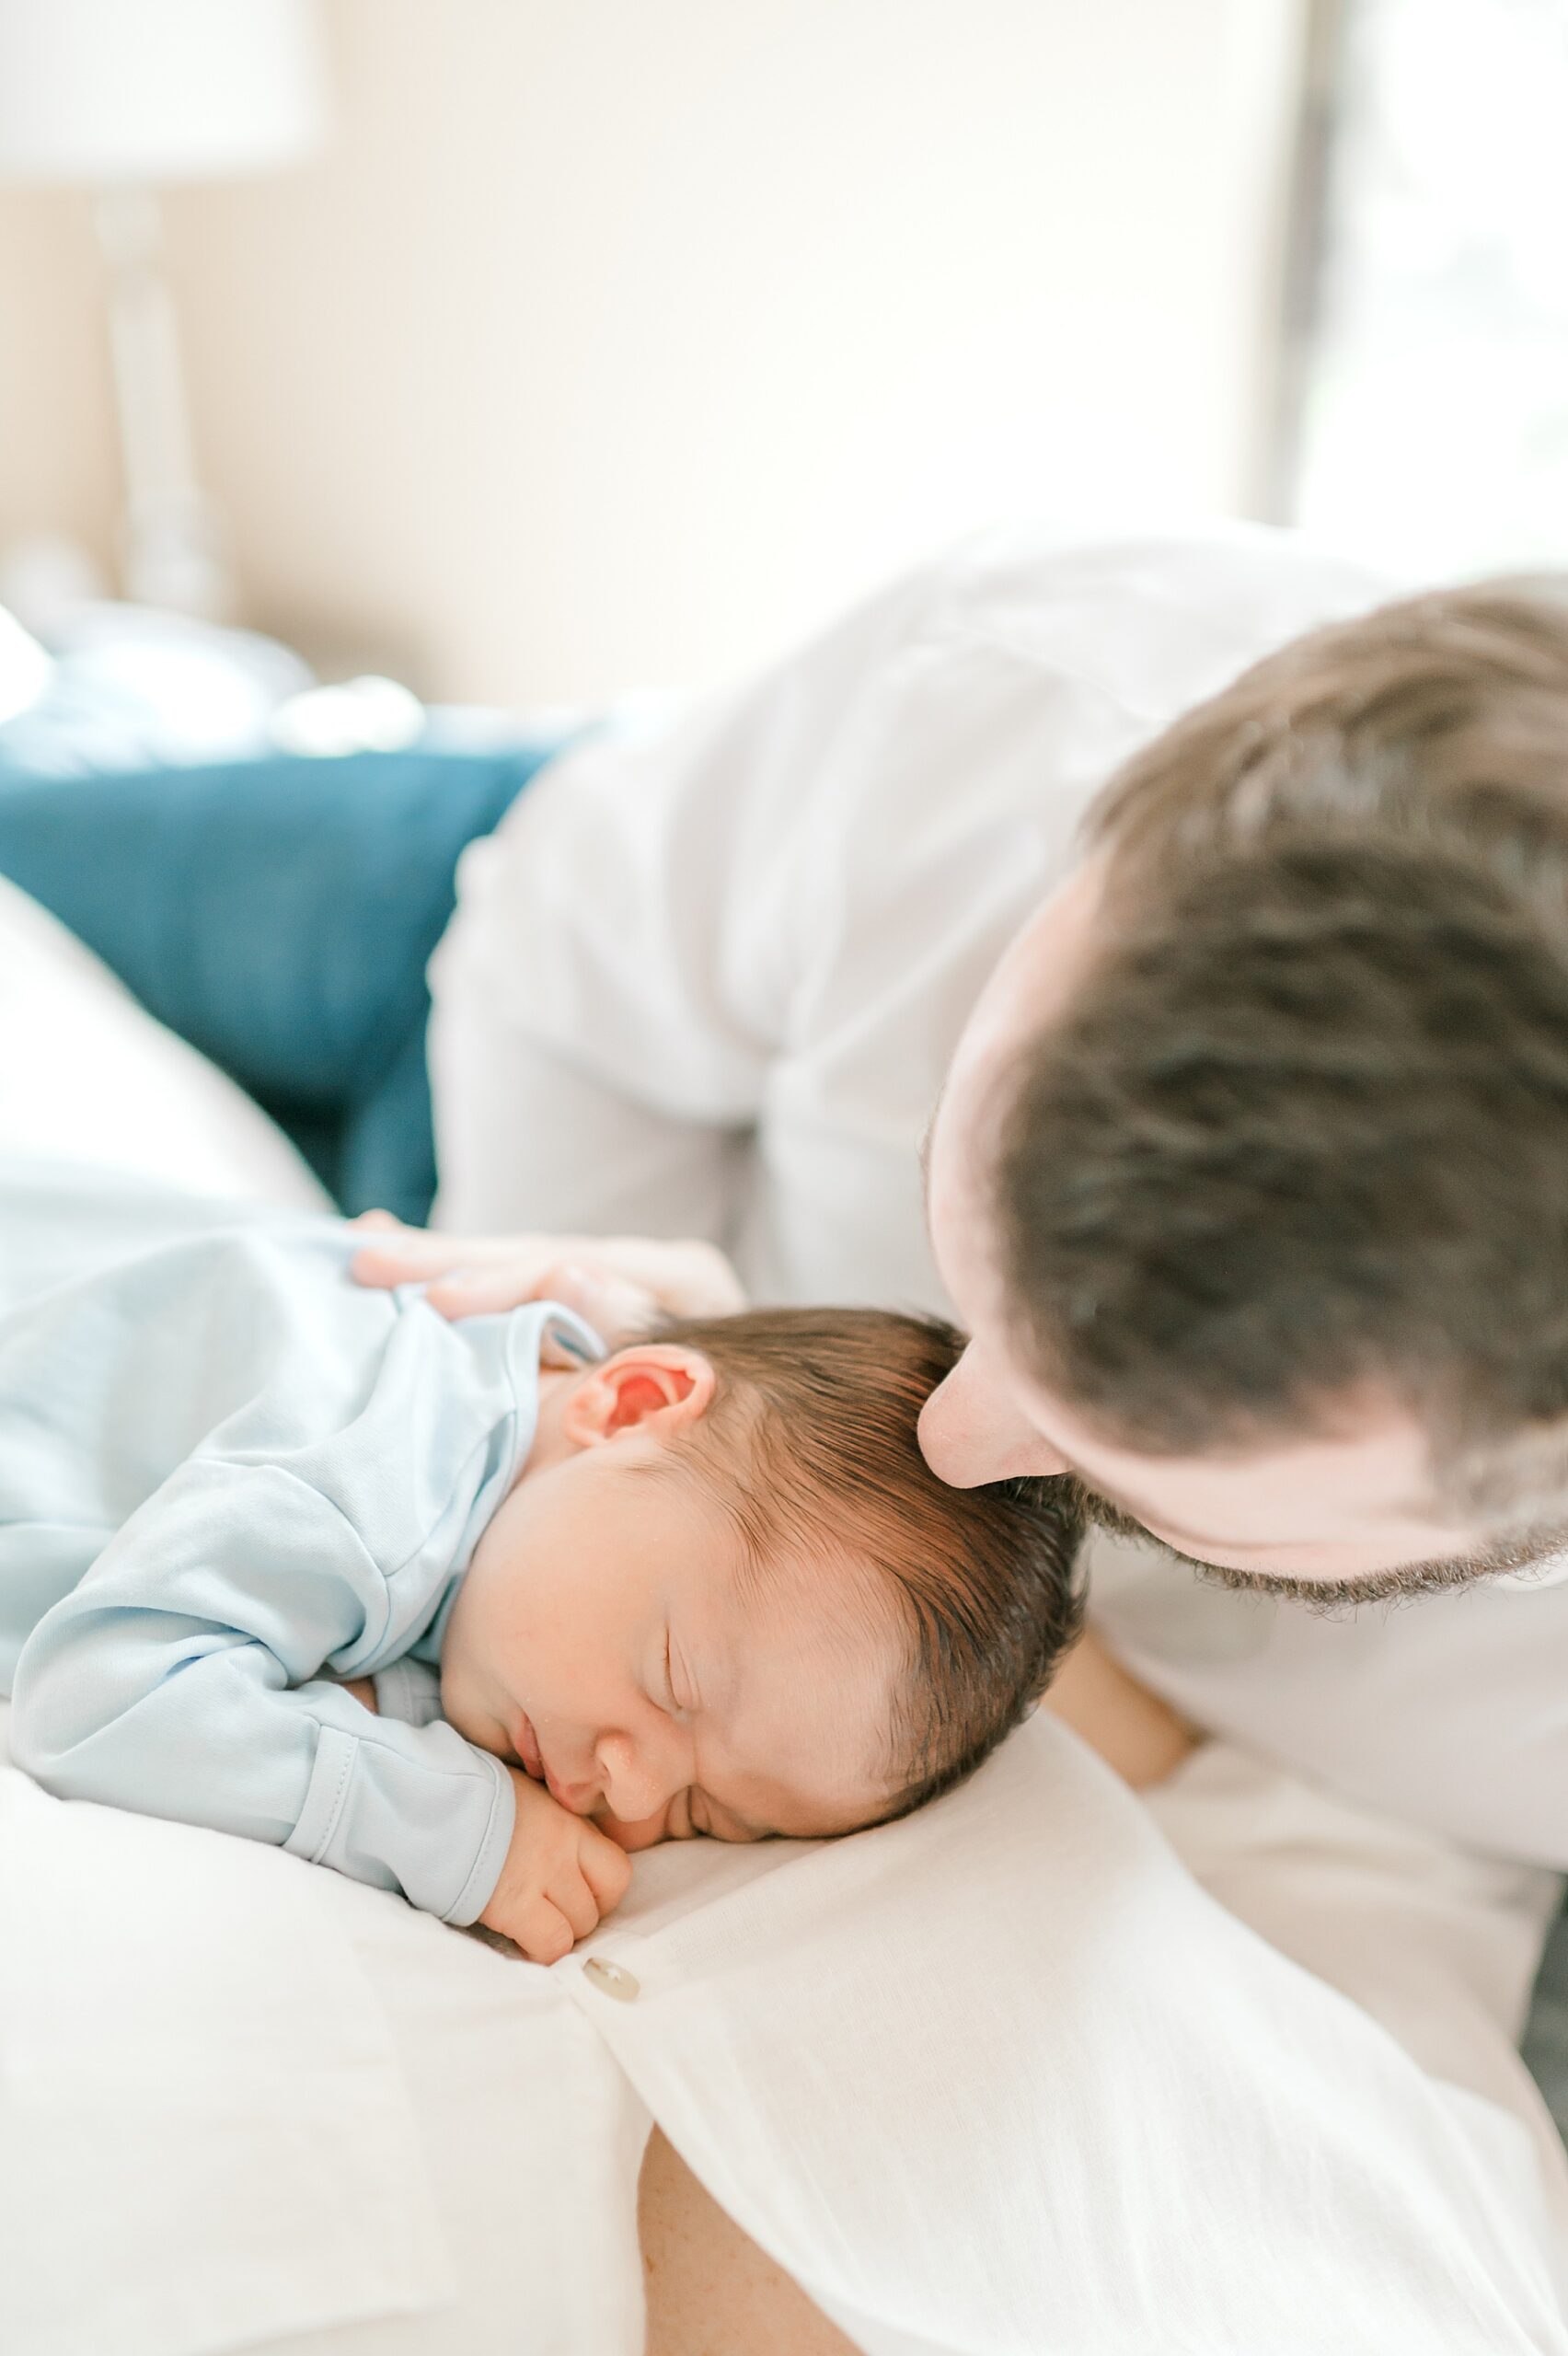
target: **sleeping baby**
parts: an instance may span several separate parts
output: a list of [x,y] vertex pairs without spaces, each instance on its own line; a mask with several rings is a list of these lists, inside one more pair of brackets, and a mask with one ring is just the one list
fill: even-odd
[[386,1889],[456,1925],[481,1922],[542,1962],[558,1958],[625,1894],[628,1852],[664,1838],[839,1834],[902,1814],[966,1776],[1032,1705],[1077,1628],[1076,1526],[1059,1484],[1023,1481],[951,1491],[928,1472],[915,1442],[917,1411],[961,1345],[945,1326],[873,1311],[772,1311],[673,1326],[609,1355],[569,1311],[545,1304],[448,1324],[410,1284],[388,1294],[354,1287],[346,1267],[360,1235],[335,1221],[193,1200],[121,1177],[41,1167],[0,1181],[0,1692],[14,1688],[13,1751],[50,1791],[248,1835]]

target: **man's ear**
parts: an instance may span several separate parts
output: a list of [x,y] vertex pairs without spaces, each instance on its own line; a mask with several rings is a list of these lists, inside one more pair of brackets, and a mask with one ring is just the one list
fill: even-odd
[[700,1352],[650,1341],[627,1347],[588,1370],[573,1387],[564,1405],[560,1426],[562,1436],[577,1448],[596,1445],[634,1428],[664,1438],[698,1422],[711,1405],[717,1386],[713,1367]]

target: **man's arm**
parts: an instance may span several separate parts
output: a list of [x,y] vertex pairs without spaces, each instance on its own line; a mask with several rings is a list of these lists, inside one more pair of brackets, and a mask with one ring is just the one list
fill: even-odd
[[430,1067],[441,1173],[436,1225],[460,1232],[501,1229],[723,1238],[732,1221],[737,1159],[759,1114],[788,995],[790,952],[780,924],[812,756],[771,681],[738,697],[697,709],[646,739],[594,741],[557,760],[532,784],[495,834],[470,847],[459,866],[457,908],[431,964]]
[[1060,1668],[1044,1698],[1044,1704],[1095,1750],[1134,1788],[1147,1787],[1164,1780],[1197,1745],[1203,1737],[1140,1683],[1109,1652],[1092,1630],[1086,1630]]
[[[432,963],[432,1073],[443,1182],[434,1218],[441,1230],[703,1235],[734,1251],[744,1278],[774,1298],[939,1299],[923,1229],[917,1148],[952,1042],[981,984],[1019,920],[1064,868],[1081,802],[1083,701],[998,640],[976,641],[943,567],[870,600],[774,670],[646,740],[588,745],[553,763],[461,867],[457,910]],[[1097,756],[1106,734],[1101,699],[1090,699]]]
[[712,2199],[655,2126],[647,2146],[639,2184],[639,2226],[647,2298],[647,2356],[689,2356],[695,2349],[720,2347],[744,2352],[743,2356],[855,2356],[854,2345],[824,2317],[793,2280],[744,2233]]

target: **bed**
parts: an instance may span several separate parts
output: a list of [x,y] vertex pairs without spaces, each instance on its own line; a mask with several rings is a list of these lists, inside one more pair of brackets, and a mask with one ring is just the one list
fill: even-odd
[[[571,1958],[548,1969],[270,1848],[49,1797],[12,1768],[0,1774],[0,2345],[20,2356],[420,2356],[494,2350],[637,2356],[646,2327],[636,2186],[653,2123],[732,2219],[869,2356],[1117,2356],[1567,2350],[1568,2168],[1513,2049],[1556,1881],[1403,1835],[1215,1745],[1144,1808],[1063,1729],[1038,1716],[965,1788],[912,1819],[840,1842],[673,1847],[640,1859],[628,1905]],[[202,1192],[315,1202],[315,1182],[255,1107],[146,1017],[40,910],[0,888],[0,1149],[162,1172]],[[1364,1932],[1369,1900],[1419,1917],[1424,1981],[1387,1984]]]

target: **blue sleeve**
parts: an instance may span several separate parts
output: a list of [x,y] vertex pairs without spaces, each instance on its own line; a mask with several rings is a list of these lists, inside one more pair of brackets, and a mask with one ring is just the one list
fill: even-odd
[[389,1612],[387,1581],[348,1519],[322,1492],[279,1464],[190,1458],[122,1527],[76,1588],[44,1615],[24,1646],[17,1674],[11,1738],[17,1761],[56,1795],[94,1800],[266,1841],[378,1887],[400,1890],[413,1905],[459,1925],[475,1920],[491,1893],[510,1844],[515,1805],[502,1763],[441,1720],[421,1725],[380,1718],[320,1673],[327,1667],[350,1674],[373,1650]]
[[382,1718],[422,1727],[443,1717],[439,1670],[412,1656],[403,1656],[375,1674],[372,1680],[378,1711]]

